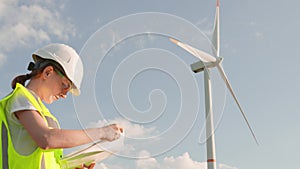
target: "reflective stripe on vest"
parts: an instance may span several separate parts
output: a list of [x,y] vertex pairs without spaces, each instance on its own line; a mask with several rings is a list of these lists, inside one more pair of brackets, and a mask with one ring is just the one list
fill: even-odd
[[8,140],[7,129],[3,121],[2,123],[2,130],[1,128],[2,132],[1,130],[2,134],[2,169],[8,169]]
[[41,169],[46,169],[45,163],[44,154],[42,155],[41,164]]

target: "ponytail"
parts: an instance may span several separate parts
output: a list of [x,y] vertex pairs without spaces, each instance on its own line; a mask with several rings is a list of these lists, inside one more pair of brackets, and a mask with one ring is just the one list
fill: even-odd
[[27,68],[27,70],[32,71],[30,74],[20,75],[16,77],[12,80],[11,85],[12,89],[15,89],[17,83],[19,83],[23,85],[24,86],[25,86],[25,82],[30,79],[37,74],[35,66],[36,64],[32,62],[30,62]]
[[32,73],[28,74],[22,75],[20,75],[14,78],[12,81],[11,85],[12,89],[15,89],[17,83],[19,83],[23,85],[24,86],[25,86],[25,82],[31,78],[32,77]]

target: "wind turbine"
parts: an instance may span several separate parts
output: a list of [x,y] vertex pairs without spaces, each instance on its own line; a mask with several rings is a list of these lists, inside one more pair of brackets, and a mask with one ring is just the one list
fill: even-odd
[[206,134],[207,140],[206,144],[207,148],[207,169],[216,169],[215,141],[214,136],[213,112],[212,107],[211,84],[210,76],[210,72],[209,68],[217,67],[218,70],[228,89],[236,103],[255,141],[258,146],[258,142],[256,137],[239,102],[233,89],[223,69],[222,64],[223,59],[219,55],[220,47],[219,24],[219,14],[220,2],[221,1],[217,0],[216,7],[216,12],[215,17],[214,28],[212,37],[212,41],[213,49],[215,57],[203,51],[197,49],[187,44],[181,42],[177,40],[170,38],[171,41],[185,50],[194,56],[201,60],[191,65],[192,70],[196,73],[204,71],[204,76],[205,98],[206,124]]

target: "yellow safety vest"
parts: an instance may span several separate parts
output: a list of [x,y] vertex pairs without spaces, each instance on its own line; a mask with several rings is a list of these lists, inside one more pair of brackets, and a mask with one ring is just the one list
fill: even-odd
[[1,100],[0,101],[0,127],[1,135],[0,148],[1,146],[0,153],[1,158],[0,163],[0,169],[61,169],[59,160],[62,156],[62,149],[58,149],[44,150],[37,146],[36,150],[32,154],[24,156],[19,154],[14,148],[10,135],[10,130],[7,123],[5,109],[7,102],[15,92],[22,92],[28,99],[31,103],[40,113],[43,118],[49,127],[59,127],[58,123],[56,119],[49,111],[44,105],[40,99],[37,100],[25,87],[17,83],[16,87],[13,92]]

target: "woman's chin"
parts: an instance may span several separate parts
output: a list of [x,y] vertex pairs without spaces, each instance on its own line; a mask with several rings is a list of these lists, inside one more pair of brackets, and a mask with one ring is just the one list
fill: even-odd
[[47,104],[50,104],[57,100],[56,98],[52,97],[48,99],[46,99],[43,101]]

